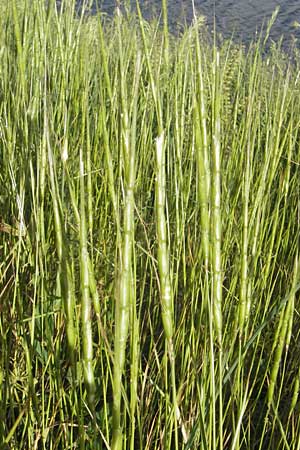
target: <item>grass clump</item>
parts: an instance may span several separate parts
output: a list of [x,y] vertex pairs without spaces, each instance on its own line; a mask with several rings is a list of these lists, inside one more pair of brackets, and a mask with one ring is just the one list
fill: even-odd
[[266,39],[262,36],[247,49],[226,40],[220,45],[210,44],[201,17],[176,38],[168,32],[166,1],[163,9],[164,24],[144,21],[137,3],[137,15],[117,11],[111,19],[77,13],[74,2],[63,2],[59,12],[54,1],[7,2],[1,15],[0,40],[0,206],[1,388],[0,431],[1,447],[13,449],[195,449],[299,449],[299,251],[299,55],[292,49],[289,58],[275,45],[265,54]]

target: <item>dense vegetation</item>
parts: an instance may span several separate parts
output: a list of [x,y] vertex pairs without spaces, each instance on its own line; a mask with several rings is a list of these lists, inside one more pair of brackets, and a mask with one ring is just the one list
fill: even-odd
[[268,30],[248,48],[227,41],[210,43],[203,19],[195,15],[194,23],[176,38],[169,33],[163,1],[163,23],[143,21],[137,4],[137,15],[118,11],[112,19],[75,13],[73,1],[65,1],[58,12],[54,2],[7,0],[0,16],[0,328],[1,388],[0,399],[0,447],[10,449],[173,449],[250,449],[265,450],[300,449],[299,354],[299,224],[300,60],[296,47],[285,53],[275,43],[265,52]]

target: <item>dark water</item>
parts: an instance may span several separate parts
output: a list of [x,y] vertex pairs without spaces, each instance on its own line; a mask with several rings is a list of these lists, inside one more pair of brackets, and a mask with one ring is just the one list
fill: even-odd
[[[206,16],[208,27],[212,29],[214,17],[216,17],[217,31],[221,33],[225,37],[230,37],[234,32],[234,39],[246,42],[254,38],[257,31],[260,31],[262,24],[269,19],[277,6],[281,7],[276,21],[272,29],[271,38],[277,41],[283,34],[285,43],[297,38],[300,44],[300,28],[295,27],[295,22],[300,22],[300,0],[198,0],[194,0],[196,10]],[[178,28],[178,24],[187,23],[191,21],[193,15],[192,4],[192,0],[168,0],[169,17],[170,23],[173,29]],[[149,17],[153,14],[159,14],[161,10],[161,0],[140,0],[144,16]],[[107,0],[97,0],[102,10],[111,14],[118,3],[122,5],[125,1]],[[135,0],[130,3],[135,5]]]

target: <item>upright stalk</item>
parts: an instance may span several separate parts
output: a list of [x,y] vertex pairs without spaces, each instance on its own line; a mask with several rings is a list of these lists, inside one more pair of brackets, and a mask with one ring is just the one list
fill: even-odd
[[[123,65],[123,53],[121,39],[120,18],[118,24],[119,52],[119,60],[121,99],[121,146],[123,158],[124,170],[124,185],[125,191],[124,202],[123,229],[120,235],[121,241],[115,300],[115,327],[114,350],[113,393],[113,422],[112,441],[111,446],[112,450],[121,450],[123,447],[123,436],[121,422],[121,407],[122,379],[125,363],[125,355],[129,324],[130,310],[132,306],[133,299],[131,297],[134,290],[132,289],[133,279],[132,254],[134,245],[134,212],[135,158],[135,147],[137,103],[137,96],[141,62],[139,52],[135,62],[136,68],[133,91],[135,96],[133,103],[133,115],[131,129],[129,122],[125,80],[124,74],[126,69]],[[131,402],[131,411],[136,408]]]
[[166,0],[162,0],[163,21],[164,37],[164,51],[165,61],[167,68],[169,65],[169,40],[168,21],[168,1]]
[[198,183],[197,187],[198,191],[200,208],[201,234],[201,244],[205,269],[208,270],[210,254],[210,213],[209,209],[210,197],[210,163],[208,153],[207,120],[207,112],[203,76],[203,68],[199,37],[199,29],[197,25],[195,28],[196,38],[196,69],[197,93],[194,117],[195,138],[197,165],[197,179]]
[[92,326],[91,309],[90,286],[90,275],[89,258],[87,246],[87,230],[85,206],[85,174],[82,150],[80,147],[80,231],[80,274],[81,296],[82,339],[83,355],[82,364],[83,362],[83,373],[88,396],[88,403],[93,413],[94,405],[95,389],[96,391],[93,364],[93,347]]
[[175,369],[175,354],[173,341],[174,335],[174,300],[171,282],[170,265],[170,259],[169,255],[166,219],[165,210],[166,206],[165,165],[165,151],[164,132],[156,140],[156,161],[157,165],[156,188],[155,202],[156,218],[157,246],[158,267],[160,286],[160,293],[163,324],[170,362],[171,370],[172,390],[174,414],[175,432],[175,449],[179,449],[178,438],[178,423],[181,423],[181,428],[184,442],[187,442],[187,436],[184,426],[181,422],[180,412],[177,401],[176,376]]
[[44,142],[48,149],[48,156],[50,179],[51,193],[53,205],[54,219],[56,242],[56,246],[59,263],[59,271],[60,287],[62,299],[66,316],[66,324],[67,338],[71,361],[73,369],[75,370],[75,358],[74,353],[76,340],[75,336],[74,321],[75,297],[74,279],[70,262],[69,250],[66,236],[64,228],[62,224],[62,207],[58,191],[56,176],[55,174],[54,157],[51,146],[49,132],[47,113],[45,110],[44,117]]
[[221,138],[220,83],[220,68],[219,53],[215,45],[214,49],[213,76],[212,111],[212,157],[211,200],[212,209],[211,218],[212,264],[212,306],[211,311],[213,315],[213,330],[215,341],[218,345],[219,361],[219,421],[219,444],[218,448],[222,450],[223,446],[223,424],[222,379],[222,285],[222,266],[221,243]]

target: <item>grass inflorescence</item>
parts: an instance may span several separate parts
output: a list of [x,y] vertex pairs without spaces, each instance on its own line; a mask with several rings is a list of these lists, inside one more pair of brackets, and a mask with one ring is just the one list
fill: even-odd
[[300,58],[296,48],[284,53],[275,43],[266,52],[267,36],[262,35],[247,48],[230,41],[210,42],[203,18],[195,14],[193,23],[178,37],[168,30],[167,1],[163,2],[162,20],[144,21],[137,1],[134,14],[118,9],[113,17],[84,14],[71,0],[60,2],[59,10],[55,1],[2,1],[0,20],[0,297],[1,301],[0,330],[0,447],[10,449],[142,449],[300,450],[299,350],[299,226]]

